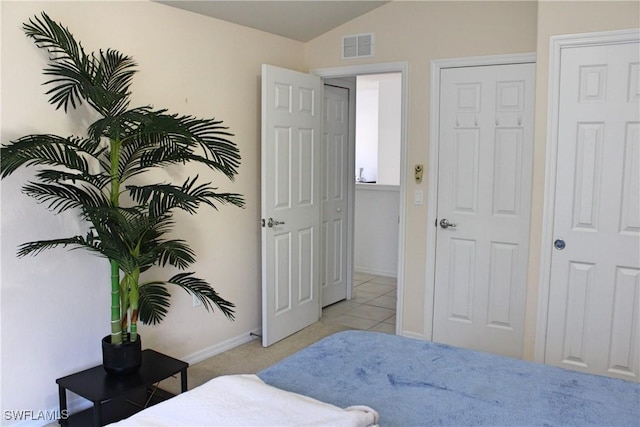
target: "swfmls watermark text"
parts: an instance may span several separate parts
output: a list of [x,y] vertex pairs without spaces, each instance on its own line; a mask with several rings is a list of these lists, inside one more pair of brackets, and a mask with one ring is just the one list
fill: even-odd
[[70,415],[68,410],[4,410],[3,415],[5,421],[53,421],[63,419],[67,419]]

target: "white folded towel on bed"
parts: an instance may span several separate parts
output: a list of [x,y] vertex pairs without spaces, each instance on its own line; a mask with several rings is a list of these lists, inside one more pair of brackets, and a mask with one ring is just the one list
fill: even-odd
[[378,412],[366,406],[353,406],[345,409],[305,396],[276,388],[265,383],[255,375],[228,375],[215,378],[194,389],[146,409],[111,426],[123,427],[142,426],[146,427],[173,426],[353,426],[361,427],[374,426],[378,424]]

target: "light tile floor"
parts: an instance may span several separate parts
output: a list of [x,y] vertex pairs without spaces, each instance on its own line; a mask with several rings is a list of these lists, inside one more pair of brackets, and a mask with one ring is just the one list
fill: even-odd
[[344,300],[326,307],[322,311],[322,321],[327,323],[343,325],[355,329],[367,330],[395,334],[396,312],[397,286],[396,279],[361,273],[354,273],[354,287],[351,300]]

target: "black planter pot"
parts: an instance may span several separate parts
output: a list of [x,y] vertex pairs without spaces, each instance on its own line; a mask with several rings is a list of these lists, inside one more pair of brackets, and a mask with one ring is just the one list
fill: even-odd
[[124,342],[120,344],[111,344],[111,335],[102,338],[103,367],[108,374],[121,376],[130,375],[138,371],[142,363],[141,350],[141,339],[139,334],[136,342]]

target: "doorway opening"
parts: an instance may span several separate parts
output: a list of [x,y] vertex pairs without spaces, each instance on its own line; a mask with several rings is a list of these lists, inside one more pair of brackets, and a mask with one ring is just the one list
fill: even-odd
[[[314,70],[313,73],[323,77],[326,93],[328,87],[340,87],[349,89],[350,132],[348,161],[342,166],[346,173],[349,217],[347,255],[347,297],[323,305],[322,320],[359,329],[366,329],[398,334],[402,330],[401,317],[402,271],[398,268],[404,256],[401,251],[404,232],[404,182],[405,158],[406,64],[399,63],[343,68]],[[323,215],[332,209],[323,205]],[[325,278],[330,278],[332,271],[328,271]],[[323,251],[326,257],[329,251]]]

